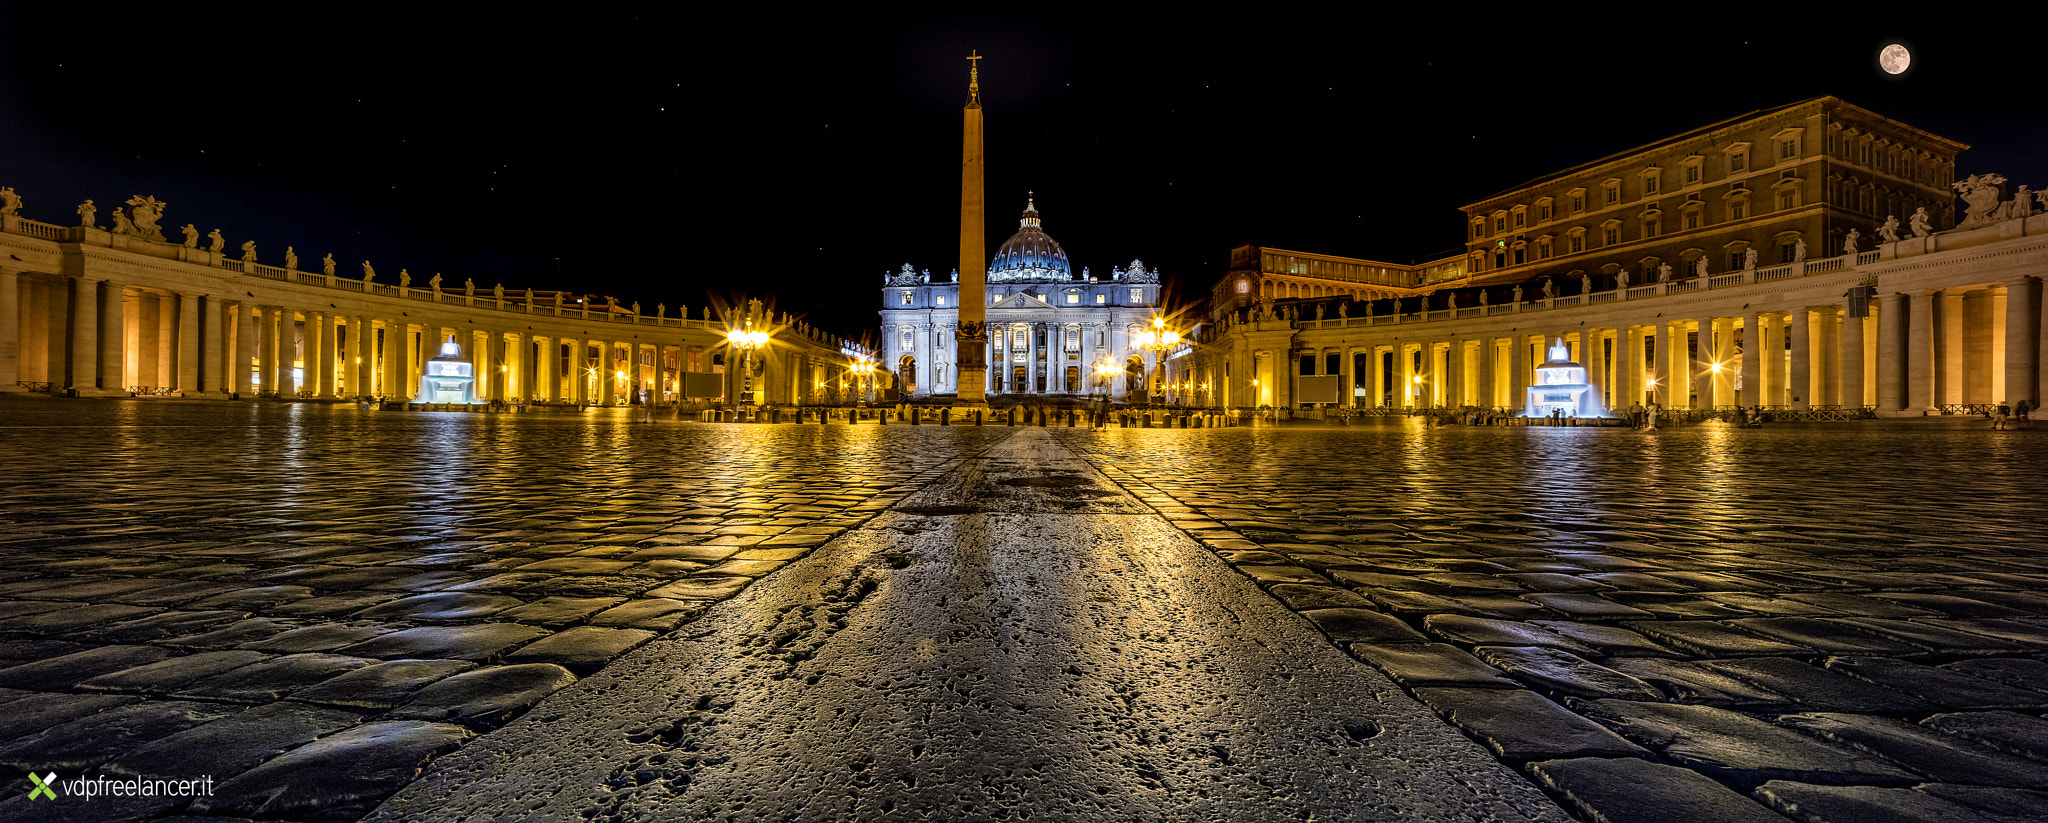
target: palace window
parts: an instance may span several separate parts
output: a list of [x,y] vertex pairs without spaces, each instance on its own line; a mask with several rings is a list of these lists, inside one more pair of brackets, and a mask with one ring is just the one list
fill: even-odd
[[1740,148],[1732,149],[1728,152],[1728,164],[1730,173],[1746,171],[1748,157],[1747,144],[1740,144]]
[[1603,184],[1604,198],[1604,204],[1609,205],[1617,204],[1620,200],[1620,181],[1616,180],[1610,180]]
[[1548,197],[1537,200],[1537,221],[1542,222],[1549,221],[1552,217],[1552,201]]
[[1512,250],[1513,261],[1515,265],[1522,265],[1525,261],[1525,253],[1526,249],[1525,245],[1521,243],[1516,243]]
[[1779,159],[1784,160],[1796,158],[1798,150],[1796,139],[1786,139],[1778,142],[1779,150]]
[[1619,225],[1615,221],[1610,221],[1603,226],[1603,245],[1609,246],[1616,245],[1620,242]]
[[1702,176],[1703,159],[1695,156],[1686,160],[1684,166],[1684,180],[1686,185],[1698,184],[1701,180]]
[[1144,301],[1142,289],[1131,289],[1131,301],[1135,304],[1142,304]]
[[1748,215],[1747,202],[1745,199],[1737,199],[1729,203],[1728,210],[1728,219],[1732,221],[1745,219]]
[[1525,207],[1517,207],[1513,213],[1513,220],[1514,228],[1519,229],[1526,227],[1527,212]]
[[1472,237],[1476,240],[1484,237],[1486,233],[1485,228],[1486,225],[1484,219],[1473,220],[1472,227]]
[[1644,217],[1644,226],[1643,230],[1645,239],[1657,236],[1661,233],[1661,222],[1659,217],[1655,216]]
[[1580,189],[1573,189],[1568,192],[1568,197],[1571,213],[1579,213],[1585,211],[1585,189]]
[[1548,259],[1552,257],[1552,244],[1550,238],[1546,237],[1538,241],[1538,259]]
[[1495,233],[1505,232],[1506,228],[1506,216],[1504,212],[1496,213],[1493,218],[1494,229]]
[[1076,305],[1080,303],[1080,294],[1074,292],[1070,292],[1065,295],[1065,302],[1070,305]]
[[1793,262],[1796,255],[1796,237],[1781,238],[1778,246],[1780,263],[1788,263]]
[[1099,293],[1095,295],[1096,300],[1094,301],[1099,305],[1106,305],[1107,295]]
[[1580,253],[1584,251],[1584,245],[1585,237],[1583,229],[1574,229],[1568,237],[1568,253]]
[[1659,193],[1660,187],[1661,169],[1653,167],[1644,172],[1642,177],[1643,195],[1647,196]]
[[906,306],[911,306],[913,303],[913,292],[906,290],[901,292],[901,305]]
[[1781,210],[1788,210],[1796,207],[1797,203],[1796,191],[1791,188],[1780,189],[1777,195],[1778,201],[1778,208]]

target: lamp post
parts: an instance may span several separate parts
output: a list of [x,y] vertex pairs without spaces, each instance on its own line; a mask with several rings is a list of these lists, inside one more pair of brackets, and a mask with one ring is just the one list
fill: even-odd
[[754,330],[752,317],[748,316],[741,327],[730,330],[727,339],[728,344],[742,351],[743,355],[742,371],[743,377],[743,394],[746,398],[745,404],[752,405],[753,399],[751,392],[751,352],[765,346],[771,337],[767,332]]
[[1162,405],[1165,389],[1164,377],[1158,373],[1163,366],[1163,353],[1180,344],[1181,338],[1180,333],[1166,328],[1166,318],[1155,316],[1152,321],[1152,330],[1140,332],[1137,336],[1137,343],[1140,348],[1154,353],[1154,367],[1148,381],[1151,388],[1153,405]]
[[854,385],[857,398],[857,404],[863,408],[868,404],[868,390],[877,368],[877,364],[862,357],[848,367],[854,378]]

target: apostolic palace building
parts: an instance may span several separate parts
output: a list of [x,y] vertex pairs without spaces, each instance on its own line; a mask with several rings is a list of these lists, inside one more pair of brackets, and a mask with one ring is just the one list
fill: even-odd
[[[1967,146],[1825,96],[1741,116],[1539,178],[1464,207],[1468,245],[1462,260],[1437,261],[1360,289],[1360,262],[1243,246],[1212,293],[1191,341],[1166,358],[1165,375],[1173,402],[1199,406],[1479,406],[1517,410],[1550,342],[1562,339],[1608,410],[1641,402],[1695,408],[1745,405],[1913,416],[2043,396],[2042,277],[2048,276],[2048,221],[2033,193],[1994,174],[1955,180],[1955,157]],[[1952,211],[1958,193],[1966,205],[1960,220]]]

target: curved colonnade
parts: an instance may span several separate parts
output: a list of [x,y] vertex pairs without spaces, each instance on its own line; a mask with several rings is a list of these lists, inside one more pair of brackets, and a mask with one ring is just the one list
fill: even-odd
[[[587,306],[537,305],[498,293],[472,294],[400,287],[228,259],[221,253],[86,227],[61,227],[6,214],[0,219],[0,392],[46,391],[84,396],[162,395],[331,400],[362,398],[421,399],[421,369],[451,335],[475,368],[474,401],[624,404],[645,388],[658,403],[683,403],[683,374],[718,372],[723,398],[738,397],[739,369],[714,366],[725,355],[725,322],[621,313]],[[753,356],[762,403],[812,402],[827,373],[843,375],[848,359],[840,342],[810,330],[789,330]]]
[[1168,360],[1169,378],[1181,403],[1210,407],[1295,406],[1307,401],[1300,376],[1341,376],[1343,406],[1519,408],[1548,341],[1563,338],[1610,410],[1653,401],[1667,408],[1763,407],[1874,409],[1880,416],[1916,416],[1982,404],[2040,402],[2048,339],[2044,339],[2042,277],[2048,277],[2048,215],[2031,215],[1976,228],[1887,243],[1871,251],[1590,294],[1388,316],[1288,320],[1251,308],[1208,341]]

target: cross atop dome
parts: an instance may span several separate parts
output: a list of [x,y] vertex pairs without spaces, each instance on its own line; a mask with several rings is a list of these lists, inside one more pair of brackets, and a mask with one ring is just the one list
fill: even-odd
[[970,62],[970,85],[969,90],[970,96],[967,106],[971,108],[979,108],[980,104],[978,97],[978,60],[985,59],[975,51],[971,51],[971,55],[967,58]]

